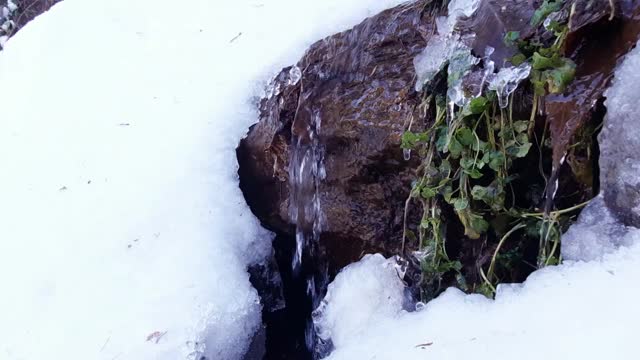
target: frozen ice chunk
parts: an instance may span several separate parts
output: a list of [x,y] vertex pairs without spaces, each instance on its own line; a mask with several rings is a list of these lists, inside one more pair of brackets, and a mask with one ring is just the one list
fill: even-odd
[[623,225],[612,215],[610,210],[606,207],[602,196],[598,196],[585,208],[581,214],[578,222],[572,226],[562,237],[562,255],[564,259],[571,260],[581,260],[588,261],[600,258],[605,254],[615,251],[619,246],[623,245],[627,246],[631,245],[637,236],[633,234],[629,234],[630,231],[635,232],[639,230],[634,230]]
[[414,66],[417,74],[416,91],[421,91],[424,85],[433,79],[433,78],[444,66],[453,52],[458,42],[457,38],[450,36],[442,36],[436,34],[430,39],[425,48],[414,60]]
[[300,80],[302,76],[301,69],[297,66],[293,65],[295,66],[292,66],[289,72],[289,76],[288,85],[296,85]]
[[7,8],[8,8],[10,12],[15,12],[18,8],[18,6],[11,0],[7,0]]
[[636,207],[640,204],[640,136],[638,136],[638,114],[640,114],[640,103],[637,98],[640,91],[640,50],[637,45],[626,57],[615,73],[612,87],[605,92],[607,112],[603,128],[599,136],[600,151],[601,187],[606,206],[610,208],[615,216],[627,224],[640,227],[640,213]]
[[448,62],[455,63],[457,60],[460,66],[464,63],[468,63],[471,55],[469,47],[462,42],[460,35],[455,32],[455,25],[460,17],[465,16],[471,16],[476,10],[480,0],[452,0],[448,6],[448,16],[437,17],[436,21],[438,33],[433,35],[429,40],[425,48],[414,60],[414,66],[417,74],[416,91],[420,91]]
[[465,94],[462,88],[462,79],[471,69],[474,65],[478,64],[480,60],[471,54],[471,49],[461,43],[453,52],[449,59],[448,76],[448,87],[447,96],[449,101],[461,107],[463,107],[468,102],[469,98],[465,96]]
[[436,24],[438,28],[438,32],[441,34],[448,34],[453,33],[456,24],[459,18],[464,17],[468,17],[474,14],[480,4],[480,0],[453,0],[449,2],[447,9],[448,13],[447,17],[443,16],[436,19]]
[[531,64],[525,62],[516,67],[505,67],[499,70],[497,74],[489,76],[490,80],[489,81],[488,89],[496,91],[498,98],[500,107],[505,109],[508,105],[508,98],[516,89],[519,83],[529,76],[531,69]]
[[640,91],[640,74],[637,69],[640,68],[640,51],[637,47],[628,54],[623,62],[616,70],[611,87],[605,92],[607,112],[599,139],[600,152],[601,194],[589,204],[581,214],[578,223],[571,227],[562,240],[562,253],[564,258],[574,260],[590,260],[598,258],[604,254],[612,252],[620,246],[630,246],[636,238],[640,222],[640,137],[637,133],[637,115],[640,111],[640,104],[637,100],[637,95]]
[[346,267],[340,272],[329,286],[326,296],[314,313],[314,322],[320,338],[324,340],[331,340],[335,346],[340,346],[346,343],[364,329],[375,324],[379,320],[389,316],[393,316],[402,310],[404,299],[403,291],[404,286],[399,277],[394,259],[385,259],[381,254],[365,255],[362,260]]

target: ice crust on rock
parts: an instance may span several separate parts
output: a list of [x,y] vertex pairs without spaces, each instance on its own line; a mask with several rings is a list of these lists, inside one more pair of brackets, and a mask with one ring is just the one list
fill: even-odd
[[[472,56],[470,47],[462,40],[460,35],[455,30],[455,25],[460,17],[473,15],[478,7],[480,0],[452,0],[448,6],[448,15],[436,18],[436,25],[438,33],[433,35],[430,39],[425,48],[414,60],[414,66],[417,74],[416,91],[421,91],[424,85],[428,83],[443,67],[448,62],[458,62],[458,66],[454,65],[456,72],[465,72],[472,65],[479,61]],[[467,64],[468,68],[462,68]]]
[[640,103],[637,98],[640,91],[640,49],[636,46],[616,70],[612,86],[605,92],[607,112],[601,132],[598,137],[600,149],[600,182],[601,194],[591,202],[581,214],[578,223],[571,227],[563,237],[562,254],[564,258],[575,260],[592,260],[614,251],[620,246],[630,246],[637,236],[638,229],[630,225],[639,226],[640,206],[640,137],[638,133],[638,115],[640,111]]
[[[372,308],[386,297],[400,296],[403,290],[392,280],[372,271],[369,279],[358,278],[349,286],[340,285],[333,287],[326,309],[340,309],[340,316],[333,316],[334,321],[325,321],[325,332],[336,337],[335,349],[327,360],[374,359],[381,360],[404,359],[429,359],[452,360],[470,358],[483,360],[538,359],[562,360],[569,359],[593,360],[610,359],[633,360],[638,358],[636,334],[640,331],[640,308],[637,304],[640,288],[635,285],[640,274],[640,230],[623,222],[629,218],[615,212],[638,215],[638,201],[634,196],[640,177],[640,143],[637,126],[637,117],[640,107],[637,97],[640,90],[640,47],[635,47],[617,69],[612,87],[606,92],[608,112],[600,138],[601,154],[602,194],[592,201],[562,239],[563,264],[534,271],[523,284],[500,284],[494,301],[479,295],[467,295],[452,287],[429,303],[418,307],[419,311],[409,312],[396,308],[371,324],[365,321],[363,326],[357,327],[357,317],[350,317],[351,310]],[[357,283],[379,282],[367,286],[372,289],[395,288],[397,293],[358,298],[358,302],[348,300],[359,290]],[[627,203],[616,202],[613,209],[605,200],[608,192],[627,194]],[[352,265],[339,274],[340,279],[350,278],[365,265]]]
[[224,1],[195,0],[177,17],[178,4],[168,0],[65,0],[34,20],[12,37],[0,55],[0,106],[2,110],[0,140],[0,219],[0,285],[0,359],[132,360],[234,360],[242,357],[261,321],[261,302],[248,280],[247,265],[261,261],[269,253],[271,234],[262,229],[247,207],[238,186],[235,148],[257,116],[254,98],[260,96],[270,75],[299,59],[307,47],[317,40],[350,27],[400,0],[281,0],[260,4],[252,0]]

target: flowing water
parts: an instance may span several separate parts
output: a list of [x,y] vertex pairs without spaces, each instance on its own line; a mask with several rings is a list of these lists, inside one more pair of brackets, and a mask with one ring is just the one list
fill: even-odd
[[[325,170],[323,165],[324,151],[320,141],[321,115],[319,111],[311,109],[304,109],[311,116],[303,118],[308,119],[303,126],[292,126],[292,156],[289,166],[290,195],[289,212],[290,218],[296,227],[295,236],[296,244],[291,265],[293,276],[299,279],[303,278],[306,283],[306,293],[314,310],[319,305],[321,298],[321,293],[327,282],[326,267],[315,263],[318,258],[318,244],[323,224],[323,215],[321,209],[320,185],[325,176]],[[305,330],[305,343],[310,352],[318,354],[315,332],[312,320],[309,315]],[[312,262],[309,271],[302,271],[305,258]]]

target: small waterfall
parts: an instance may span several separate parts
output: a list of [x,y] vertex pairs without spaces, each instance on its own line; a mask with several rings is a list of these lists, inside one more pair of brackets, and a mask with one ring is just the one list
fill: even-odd
[[[307,294],[314,310],[320,302],[320,291],[326,284],[327,280],[326,271],[319,270],[316,263],[318,243],[323,224],[323,215],[321,211],[321,202],[319,189],[321,182],[325,177],[325,170],[323,165],[324,155],[324,150],[319,138],[321,123],[321,116],[318,110],[305,109],[305,116],[297,117],[292,128],[292,155],[289,167],[290,195],[289,210],[289,216],[296,226],[295,236],[296,246],[291,265],[295,277],[304,277],[307,285]],[[305,331],[305,339],[307,348],[314,354],[316,339],[313,321],[309,317]],[[306,271],[302,270],[304,261],[312,262]]]

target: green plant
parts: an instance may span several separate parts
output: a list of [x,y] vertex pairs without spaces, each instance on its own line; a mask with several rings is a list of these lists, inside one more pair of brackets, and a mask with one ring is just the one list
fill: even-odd
[[[472,97],[463,107],[457,107],[443,94],[425,94],[421,108],[434,114],[432,123],[424,132],[405,131],[401,145],[405,152],[415,152],[422,161],[417,170],[417,177],[407,202],[407,209],[411,201],[418,201],[422,208],[422,216],[416,234],[405,227],[404,237],[416,238],[421,259],[423,290],[432,295],[439,291],[443,277],[452,273],[461,288],[489,295],[494,294],[496,284],[501,281],[500,270],[510,268],[515,262],[522,261],[524,248],[533,241],[538,241],[538,264],[547,265],[556,264],[561,261],[559,253],[560,235],[571,219],[570,215],[581,208],[583,204],[547,214],[536,210],[536,203],[519,201],[512,184],[520,178],[516,163],[535,164],[542,161],[542,149],[545,143],[546,125],[537,146],[539,151],[531,151],[538,136],[534,132],[539,97],[563,92],[575,76],[575,63],[562,55],[561,49],[568,30],[559,20],[544,21],[549,15],[561,8],[562,1],[545,1],[531,20],[532,25],[539,26],[545,22],[545,32],[552,35],[551,41],[543,41],[542,35],[523,40],[518,32],[508,32],[504,39],[506,44],[516,47],[520,52],[509,60],[515,66],[528,62],[531,68],[529,80],[533,105],[527,119],[514,114],[512,93],[508,107],[500,108],[495,91],[487,91],[481,96]],[[450,208],[456,215],[468,241],[486,241],[495,246],[489,262],[478,266],[479,283],[469,283],[462,272],[463,263],[448,256],[445,215]],[[546,182],[548,178],[540,164],[540,175]],[[515,236],[514,244],[504,251],[506,245]]]

